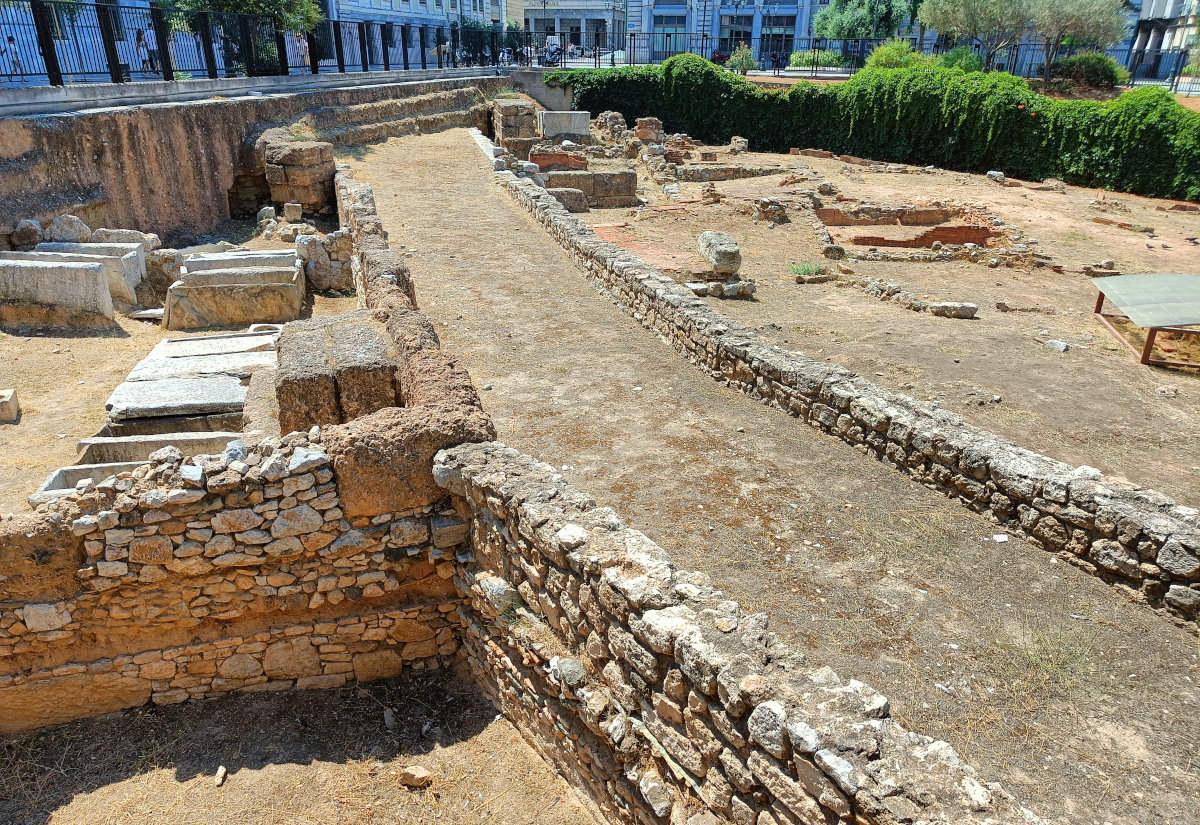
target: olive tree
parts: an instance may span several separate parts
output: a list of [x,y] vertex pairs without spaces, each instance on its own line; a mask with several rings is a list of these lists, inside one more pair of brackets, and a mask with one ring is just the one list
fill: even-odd
[[1122,0],[1029,0],[1030,19],[1034,29],[1043,40],[1044,64],[1044,77],[1048,83],[1051,77],[1051,66],[1065,41],[1069,39],[1076,45],[1085,45],[1101,49],[1121,39],[1125,32],[1127,11]]
[[974,40],[979,44],[983,53],[985,67],[991,69],[998,53],[1019,41],[1029,22],[1029,0],[924,0],[918,13],[920,22],[942,34],[950,34]]

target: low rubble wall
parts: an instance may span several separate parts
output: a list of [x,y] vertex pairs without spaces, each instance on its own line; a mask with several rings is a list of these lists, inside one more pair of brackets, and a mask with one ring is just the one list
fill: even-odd
[[748,615],[700,573],[676,570],[664,550],[566,482],[554,468],[495,442],[459,446],[438,454],[433,473],[463,516],[470,518],[473,561],[461,565],[463,652],[473,673],[503,712],[574,785],[589,794],[612,822],[766,825],[801,823],[945,823],[1043,823],[996,784],[984,784],[947,743],[912,733],[891,718],[887,699],[866,685],[812,664],[777,641],[764,614]]
[[600,239],[584,221],[570,214],[553,196],[533,182],[506,172],[495,172],[496,182],[539,221],[581,266],[588,278],[635,318],[712,376],[855,446],[931,487],[942,491],[1016,533],[1126,591],[1130,596],[1194,626],[1200,611],[1200,510],[1178,504],[1162,493],[1105,477],[1096,468],[1073,466],[1020,447],[969,424],[953,413],[928,407],[907,396],[884,389],[843,368],[774,346],[713,310],[684,287],[624,249]]

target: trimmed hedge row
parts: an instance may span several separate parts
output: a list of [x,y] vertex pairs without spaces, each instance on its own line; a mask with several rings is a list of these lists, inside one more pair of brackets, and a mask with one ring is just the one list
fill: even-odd
[[1025,80],[1001,72],[983,73],[936,67],[862,70],[840,85],[822,86],[801,82],[785,90],[764,89],[695,55],[678,55],[657,66],[548,72],[546,82],[571,88],[576,108],[592,111],[618,110],[628,118],[659,116],[668,131],[682,131],[710,143],[723,143],[736,134],[748,137],[756,149],[784,152],[791,147],[810,147],[886,161],[970,171],[1002,170],[1010,176],[1032,180],[1055,177],[1077,184],[1153,196],[1200,200],[1200,115],[1181,107],[1163,87],[1143,87],[1124,93],[1113,101],[1053,100],[1033,92]]

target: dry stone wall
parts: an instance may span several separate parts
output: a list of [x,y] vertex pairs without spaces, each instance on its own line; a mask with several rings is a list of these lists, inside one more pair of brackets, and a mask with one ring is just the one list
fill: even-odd
[[[441,503],[401,511],[349,517],[341,505],[346,481],[335,473],[337,454],[317,429],[264,441],[249,452],[184,458],[174,447],[159,450],[152,463],[89,485],[34,515],[51,542],[39,549],[62,556],[58,569],[74,568],[75,589],[70,591],[62,577],[41,582],[35,567],[4,564],[4,569],[26,574],[0,606],[0,728],[14,730],[151,701],[162,704],[231,691],[334,686],[347,680],[394,676],[403,666],[440,666],[457,650],[453,613],[460,598],[452,580],[466,525]],[[30,527],[24,518],[0,522],[0,556],[29,550],[9,543],[7,534]]]
[[641,533],[626,527],[614,512],[567,485],[554,468],[495,442],[456,447],[438,454],[433,473],[471,522],[473,561],[461,566],[458,582],[467,599],[462,606],[464,653],[472,670],[502,710],[562,773],[593,797],[612,822],[765,825],[831,823],[1043,823],[998,786],[982,782],[949,745],[908,731],[890,717],[887,699],[866,685],[810,663],[774,638],[764,614],[748,615],[700,573],[675,570],[665,552]]
[[584,221],[570,214],[551,194],[530,180],[497,171],[495,181],[540,222],[576,260],[590,280],[643,325],[652,330],[713,377],[849,443],[935,489],[940,490],[1070,562],[1110,582],[1137,599],[1193,625],[1200,614],[1200,510],[1179,504],[1162,493],[1106,477],[1096,468],[1068,464],[1017,446],[971,425],[953,413],[928,407],[909,397],[883,389],[844,368],[776,347],[716,312],[681,285],[622,248],[600,239]]

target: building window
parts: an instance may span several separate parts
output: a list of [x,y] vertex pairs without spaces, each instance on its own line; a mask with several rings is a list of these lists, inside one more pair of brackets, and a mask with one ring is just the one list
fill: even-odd
[[749,45],[752,39],[753,23],[753,15],[721,15],[718,48],[721,53],[726,56],[732,54],[733,49],[742,44]]
[[651,50],[651,60],[660,60],[675,54],[688,51],[686,31],[686,15],[653,15],[653,32]]
[[781,55],[784,63],[793,50],[796,17],[792,15],[778,15],[774,16],[764,16],[761,30],[760,49],[760,60],[768,61],[772,55]]

